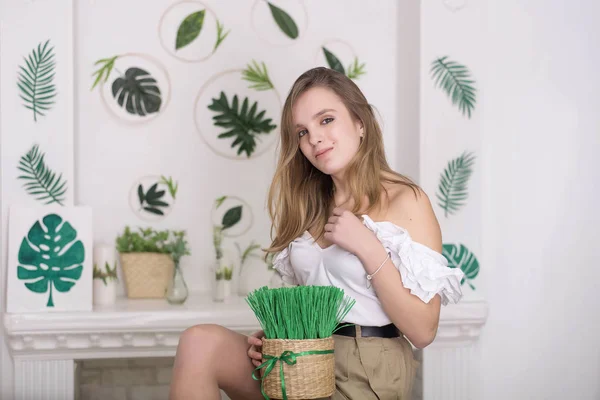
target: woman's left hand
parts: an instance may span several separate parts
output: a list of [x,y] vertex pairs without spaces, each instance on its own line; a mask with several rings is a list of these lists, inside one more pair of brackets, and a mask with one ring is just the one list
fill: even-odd
[[334,208],[333,215],[329,218],[328,222],[325,226],[324,238],[329,241],[343,248],[359,257],[371,248],[372,248],[380,243],[374,233],[365,226],[359,218],[355,216],[352,212],[341,208]]

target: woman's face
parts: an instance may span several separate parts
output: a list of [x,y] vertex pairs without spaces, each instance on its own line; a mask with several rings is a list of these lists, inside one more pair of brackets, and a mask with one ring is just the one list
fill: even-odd
[[308,90],[298,97],[293,107],[292,113],[294,127],[292,132],[298,135],[300,150],[313,166],[328,175],[341,175],[358,150],[363,132],[363,128],[361,122],[353,119],[343,102],[334,92],[329,89],[321,87],[315,87]]

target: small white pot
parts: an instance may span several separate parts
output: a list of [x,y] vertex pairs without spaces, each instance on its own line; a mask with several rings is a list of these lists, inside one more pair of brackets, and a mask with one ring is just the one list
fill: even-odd
[[107,279],[105,284],[102,279],[93,279],[93,303],[96,305],[110,305],[114,304],[116,300],[117,286],[117,282],[112,279]]

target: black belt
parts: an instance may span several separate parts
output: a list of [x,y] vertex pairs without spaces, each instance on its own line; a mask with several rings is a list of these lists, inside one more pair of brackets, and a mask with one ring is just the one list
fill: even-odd
[[[392,338],[400,337],[400,333],[397,327],[393,324],[383,326],[379,327],[373,326],[360,326],[360,337],[371,337]],[[355,325],[350,325],[338,329],[333,334],[353,337],[357,337],[356,332],[357,330]]]

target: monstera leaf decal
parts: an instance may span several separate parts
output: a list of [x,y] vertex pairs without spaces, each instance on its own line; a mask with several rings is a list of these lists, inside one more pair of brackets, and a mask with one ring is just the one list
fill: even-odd
[[121,107],[125,107],[126,111],[131,114],[136,114],[142,117],[159,111],[161,104],[161,93],[156,80],[146,71],[137,67],[131,67],[126,70],[125,75],[118,78],[112,83],[112,92],[113,96]]
[[448,261],[448,266],[451,268],[460,268],[466,277],[461,280],[461,286],[466,281],[473,290],[475,290],[474,286],[470,281],[476,278],[479,272],[479,263],[474,254],[467,249],[467,247],[461,244],[458,246],[454,244],[443,244],[443,249],[442,254]]
[[264,119],[265,109],[257,114],[257,101],[250,108],[248,98],[245,98],[240,109],[237,95],[234,96],[230,106],[225,93],[221,92],[219,99],[212,98],[213,103],[208,106],[210,110],[219,113],[213,117],[215,126],[227,128],[227,131],[218,135],[218,138],[227,138],[236,137],[230,147],[239,146],[237,153],[239,155],[244,151],[249,158],[256,148],[256,135],[270,133],[277,126],[270,123],[273,121],[270,118]]
[[18,264],[17,275],[18,279],[25,281],[25,286],[34,293],[48,293],[47,307],[54,307],[53,294],[53,289],[63,293],[69,291],[81,277],[85,255],[85,250],[81,241],[77,239],[77,233],[70,223],[64,220],[58,214],[49,214],[42,219],[43,225],[37,220],[22,240],[18,255]]

